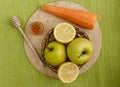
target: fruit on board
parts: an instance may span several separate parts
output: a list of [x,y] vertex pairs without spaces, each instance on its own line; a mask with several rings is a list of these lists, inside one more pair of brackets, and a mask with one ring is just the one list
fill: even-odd
[[68,57],[73,63],[82,65],[83,64],[87,62],[88,62],[88,61],[91,57],[93,53],[93,47],[92,43],[88,40],[84,38],[78,38],[74,39],[68,46],[67,49],[67,53]]
[[76,30],[75,29],[71,24],[67,23],[60,23],[57,25],[56,26],[54,29],[54,33],[53,31],[55,39],[59,42],[62,43],[68,43],[74,39],[76,34]]
[[66,61],[67,57],[66,59],[66,49],[64,45],[58,42],[54,41],[52,42],[50,42],[45,48],[44,53],[44,57],[46,61],[50,64],[54,66],[57,66],[65,61]]
[[71,62],[66,62],[62,64],[61,64],[58,69],[58,76],[60,80],[64,83],[70,83],[74,81],[74,79],[75,81],[79,74],[79,69],[77,65]]

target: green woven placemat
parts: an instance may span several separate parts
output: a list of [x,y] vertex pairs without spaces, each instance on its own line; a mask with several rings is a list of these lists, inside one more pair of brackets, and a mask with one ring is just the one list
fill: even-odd
[[84,6],[89,9],[89,10],[98,14],[98,19],[101,29],[103,36],[103,43],[101,53],[97,61],[91,69],[82,75],[77,78],[73,83],[67,84],[63,84],[60,80],[46,77],[36,70],[31,64],[27,58],[27,57],[24,50],[23,42],[23,38],[20,33],[17,29],[13,28],[9,22],[10,18],[15,15],[19,17],[21,21],[22,25],[23,29],[24,28],[28,20],[34,11],[38,9],[40,6],[49,2],[56,1],[54,0],[0,0],[0,87],[120,87],[120,62],[119,64],[120,58],[120,34],[119,36],[120,28],[120,10],[119,12],[120,6],[120,0],[68,0],[75,2]]

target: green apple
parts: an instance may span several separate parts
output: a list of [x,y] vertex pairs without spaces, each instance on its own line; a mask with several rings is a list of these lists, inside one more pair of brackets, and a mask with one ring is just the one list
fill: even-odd
[[84,38],[78,38],[74,39],[68,46],[67,49],[67,53],[68,57],[73,63],[82,65],[83,64],[87,62],[88,62],[88,61],[91,57],[93,53],[93,47],[92,43],[88,40]]
[[44,51],[44,57],[46,61],[50,64],[54,66],[57,66],[65,61],[66,61],[67,57],[66,59],[66,47],[62,44],[58,42],[54,41],[52,42],[50,42],[46,47]]

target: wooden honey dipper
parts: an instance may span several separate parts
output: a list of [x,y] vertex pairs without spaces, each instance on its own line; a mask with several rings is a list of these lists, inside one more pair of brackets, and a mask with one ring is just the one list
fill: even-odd
[[[15,15],[13,18],[12,16],[11,22],[14,27],[18,28],[21,33],[25,39],[31,49],[37,58],[38,57],[40,59],[42,58],[40,56],[34,47],[33,46],[31,42],[23,31],[21,27],[21,24],[19,20]],[[43,63],[43,62],[42,61],[42,63]]]

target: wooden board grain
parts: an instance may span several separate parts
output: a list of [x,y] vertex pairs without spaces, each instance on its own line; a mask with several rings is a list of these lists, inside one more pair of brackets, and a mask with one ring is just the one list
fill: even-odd
[[[34,13],[29,20],[26,26],[25,32],[26,34],[29,38],[36,50],[40,55],[41,49],[40,51],[40,47],[43,45],[41,44],[43,39],[48,32],[50,28],[51,29],[57,25],[58,23],[67,22],[72,24],[76,26],[78,25],[76,25],[68,21],[55,16],[47,13],[43,11],[39,8],[38,10],[34,12]],[[99,24],[97,21],[96,23],[93,30],[91,30],[83,29],[83,28],[79,26],[78,27],[82,28],[80,29],[87,33],[88,37],[89,35],[90,40],[92,43],[94,47],[94,52],[92,58],[85,64],[81,67],[80,71],[80,75],[85,72],[92,67],[92,66],[95,62],[99,56],[102,45],[102,35]],[[39,71],[45,75],[48,75],[46,76],[57,78],[57,73],[55,73],[50,69],[42,64],[42,63],[39,58],[34,55],[31,49],[28,45],[24,39],[24,45],[25,51],[28,57],[28,58],[33,66]],[[49,5],[53,5],[65,7],[74,9],[88,11],[86,8],[78,4],[72,2],[66,1],[57,1],[55,2],[49,3]],[[41,22],[44,26],[44,32],[40,35],[35,35],[31,33],[30,23],[37,21]]]

